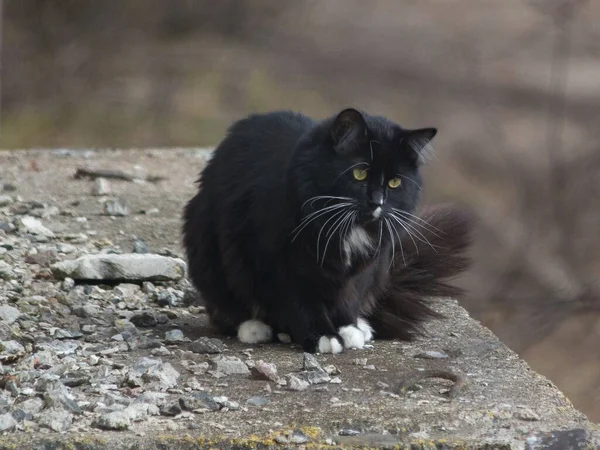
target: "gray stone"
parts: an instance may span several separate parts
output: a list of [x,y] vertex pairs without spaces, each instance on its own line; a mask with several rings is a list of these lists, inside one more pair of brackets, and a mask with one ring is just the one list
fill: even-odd
[[164,290],[156,292],[156,300],[158,305],[163,307],[168,306],[176,306],[177,302],[177,299],[175,295],[171,292],[167,290]]
[[11,265],[7,263],[4,261],[0,260],[0,279],[9,280],[13,278],[14,277],[14,273]]
[[129,215],[129,209],[122,199],[112,199],[108,200],[104,203],[103,214],[111,216],[119,216],[123,217]]
[[160,414],[159,406],[145,402],[135,402],[128,406],[123,410],[133,422],[137,422],[145,420],[150,415],[156,415]]
[[182,409],[179,403],[172,402],[162,406],[159,408],[160,412],[161,415],[166,416],[176,416],[182,412]]
[[112,191],[110,182],[106,178],[99,178],[95,179],[91,191],[91,195],[96,196],[101,196],[110,195]]
[[201,337],[189,345],[189,350],[196,353],[205,354],[215,354],[222,353],[226,348],[225,344],[220,340],[215,338]]
[[73,415],[69,412],[65,410],[61,409],[49,409],[44,411],[44,414],[39,418],[38,423],[42,426],[50,429],[56,432],[62,432],[66,431],[70,428],[73,421]]
[[213,400],[224,408],[226,408],[230,410],[235,410],[239,409],[239,405],[237,402],[229,400],[228,397],[224,396],[216,396],[212,398],[214,399]]
[[289,438],[289,441],[294,444],[303,444],[308,442],[309,440],[308,436],[305,434],[300,430],[294,430]]
[[185,339],[184,335],[182,331],[178,329],[173,329],[175,330],[170,330],[165,333],[165,341],[168,343],[174,344],[175,343],[179,343],[185,341]]
[[73,396],[69,393],[68,388],[59,381],[50,382],[44,394],[44,402],[46,407],[51,408],[63,408],[71,412],[79,415],[83,412],[81,408],[73,398]]
[[130,322],[134,324],[137,327],[144,328],[155,327],[159,323],[155,314],[149,311],[145,311],[134,315],[130,317]]
[[258,396],[254,396],[249,398],[246,402],[247,404],[260,407],[265,405],[269,403],[269,399],[264,397]]
[[131,385],[136,386],[142,386],[148,383],[157,384],[159,388],[166,389],[173,387],[177,385],[177,381],[180,375],[169,363],[164,363],[160,360],[143,357],[136,361],[133,368],[129,372],[128,380]]
[[540,420],[540,416],[529,408],[524,408],[514,413],[514,417],[521,420],[526,421],[531,421],[531,422]]
[[77,251],[77,247],[71,244],[65,243],[59,243],[57,246],[57,251],[60,253],[69,254],[73,253]]
[[68,340],[60,341],[62,340],[54,340],[47,342],[41,342],[37,345],[39,350],[46,350],[54,353],[59,356],[62,356],[74,354],[79,346],[79,342]]
[[52,264],[57,261],[57,253],[53,250],[41,250],[34,253],[29,253],[25,258],[25,262],[29,264],[36,264],[42,267],[48,267]]
[[220,409],[220,405],[214,400],[212,396],[204,392],[196,392],[191,394],[180,397],[179,402],[182,409],[188,411],[193,411],[202,409],[206,409],[210,411],[216,411]]
[[41,221],[36,218],[29,216],[24,216],[17,219],[17,226],[20,231],[32,234],[51,238],[55,236],[54,232],[50,230],[43,225]]
[[135,239],[133,243],[132,249],[132,253],[145,254],[150,252],[150,251],[147,245],[143,240],[139,239]]
[[2,305],[0,308],[0,320],[8,324],[12,324],[22,315],[20,311],[16,308],[8,305]]
[[103,280],[126,281],[141,281],[145,280],[158,281],[180,280],[185,274],[185,262],[180,259],[151,254],[98,254],[83,256],[74,260],[68,260],[57,263],[51,266],[51,270],[56,277],[61,278],[69,277],[78,280]]
[[12,204],[14,200],[13,199],[10,195],[0,195],[0,207],[8,206],[8,205]]
[[32,416],[40,412],[44,406],[43,400],[38,397],[35,397],[24,401],[14,406],[17,408]]
[[310,384],[320,384],[327,383],[332,379],[327,372],[323,371],[311,370],[313,371],[306,371],[298,375],[302,375]]
[[361,432],[357,430],[351,429],[341,429],[338,434],[341,436],[356,436],[360,434],[361,434]]
[[30,212],[31,215],[37,217],[42,218],[46,218],[58,215],[60,212],[59,208],[55,206],[48,206],[50,207],[46,207],[33,209]]
[[11,233],[16,230],[16,227],[10,222],[4,220],[0,220],[0,229],[1,231]]
[[426,352],[417,353],[414,358],[429,359],[444,359],[448,358],[448,354],[438,351],[424,351]]
[[17,422],[10,413],[7,413],[0,415],[0,432],[3,432],[13,430],[18,424]]
[[290,434],[286,435],[278,435],[274,438],[277,443],[282,444],[297,444],[295,445],[304,444],[309,442],[309,438],[302,431],[297,429]]
[[153,283],[152,283],[148,281],[144,281],[142,284],[142,292],[146,293],[147,294],[151,294],[155,292],[156,290],[156,288]]
[[126,430],[130,428],[132,423],[141,421],[147,418],[149,414],[158,414],[158,408],[154,405],[150,405],[146,403],[133,403],[124,409],[117,411],[112,411],[101,415],[93,422],[93,426],[106,430]]
[[114,411],[102,415],[92,424],[98,428],[108,430],[125,430],[130,428],[131,424],[131,419],[129,415],[126,411]]
[[303,356],[303,369],[306,370],[311,370],[324,371],[316,358],[313,354],[307,353],[305,352]]
[[224,375],[241,374],[245,375],[250,373],[250,371],[246,364],[239,358],[234,356],[218,356],[212,359],[213,370],[220,373]]
[[61,284],[61,289],[64,291],[68,292],[72,290],[75,286],[75,281],[71,278],[68,277],[64,279]]
[[306,381],[301,379],[294,375],[288,375],[286,376],[288,388],[291,390],[296,391],[302,391],[306,390],[309,386],[309,383]]
[[133,297],[140,292],[141,288],[137,284],[129,283],[121,283],[113,289],[113,293],[114,293],[124,299]]
[[77,339],[82,337],[83,333],[78,330],[73,330],[59,329],[55,331],[54,337],[57,339]]
[[58,361],[58,357],[52,352],[47,350],[40,350],[33,354],[33,358],[36,362],[36,368],[42,369],[46,369],[51,367],[55,365]]
[[13,340],[7,341],[0,341],[0,353],[3,357],[23,355],[25,352],[25,347],[18,342]]

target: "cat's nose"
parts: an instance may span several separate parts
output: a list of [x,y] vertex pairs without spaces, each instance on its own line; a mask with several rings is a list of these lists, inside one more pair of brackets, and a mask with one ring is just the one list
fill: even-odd
[[370,208],[374,210],[381,207],[382,206],[384,201],[382,192],[375,192],[373,193],[372,193],[371,197],[368,202]]

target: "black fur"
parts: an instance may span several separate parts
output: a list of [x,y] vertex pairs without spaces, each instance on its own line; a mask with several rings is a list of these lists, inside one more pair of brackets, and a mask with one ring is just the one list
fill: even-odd
[[[461,272],[466,266],[461,254],[467,246],[469,224],[460,214],[447,210],[419,218],[411,215],[417,206],[421,185],[419,171],[427,145],[437,132],[431,128],[407,130],[386,119],[349,109],[320,122],[290,111],[253,115],[234,123],[206,166],[199,179],[200,190],[185,207],[183,233],[191,280],[201,293],[213,324],[223,333],[234,334],[240,323],[252,318],[261,319],[277,332],[286,332],[307,351],[314,352],[320,335],[335,336],[340,327],[356,323],[359,316],[372,320],[378,335],[408,339],[418,331],[420,323],[436,314],[427,306],[427,296],[457,294],[443,279]],[[374,245],[372,249],[349,260],[343,243],[354,227],[364,229]],[[367,179],[358,182],[353,175],[353,168],[367,169]],[[387,183],[394,178],[401,179],[401,185],[393,190]],[[381,217],[375,218],[374,211],[381,206]]]

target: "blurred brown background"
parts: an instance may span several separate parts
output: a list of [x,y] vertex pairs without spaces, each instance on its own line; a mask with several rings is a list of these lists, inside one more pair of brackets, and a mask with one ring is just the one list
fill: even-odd
[[470,289],[463,305],[539,371],[550,378],[593,420],[600,421],[600,207],[600,2],[568,0],[439,1],[355,0],[192,0],[4,0],[2,18],[0,148],[213,146],[231,121],[251,112],[289,108],[322,118],[350,105],[391,117],[407,127],[436,126],[441,131],[436,138],[438,155],[427,170],[427,202],[454,200],[472,206],[479,218],[474,269],[461,282]]

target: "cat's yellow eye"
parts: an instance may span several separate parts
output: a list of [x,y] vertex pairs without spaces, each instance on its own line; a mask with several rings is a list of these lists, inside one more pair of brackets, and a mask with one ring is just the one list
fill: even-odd
[[393,189],[394,189],[400,186],[401,184],[401,179],[399,178],[393,178],[388,181],[388,186]]
[[365,180],[367,177],[367,171],[362,169],[356,168],[353,171],[353,175],[356,180],[361,181]]

